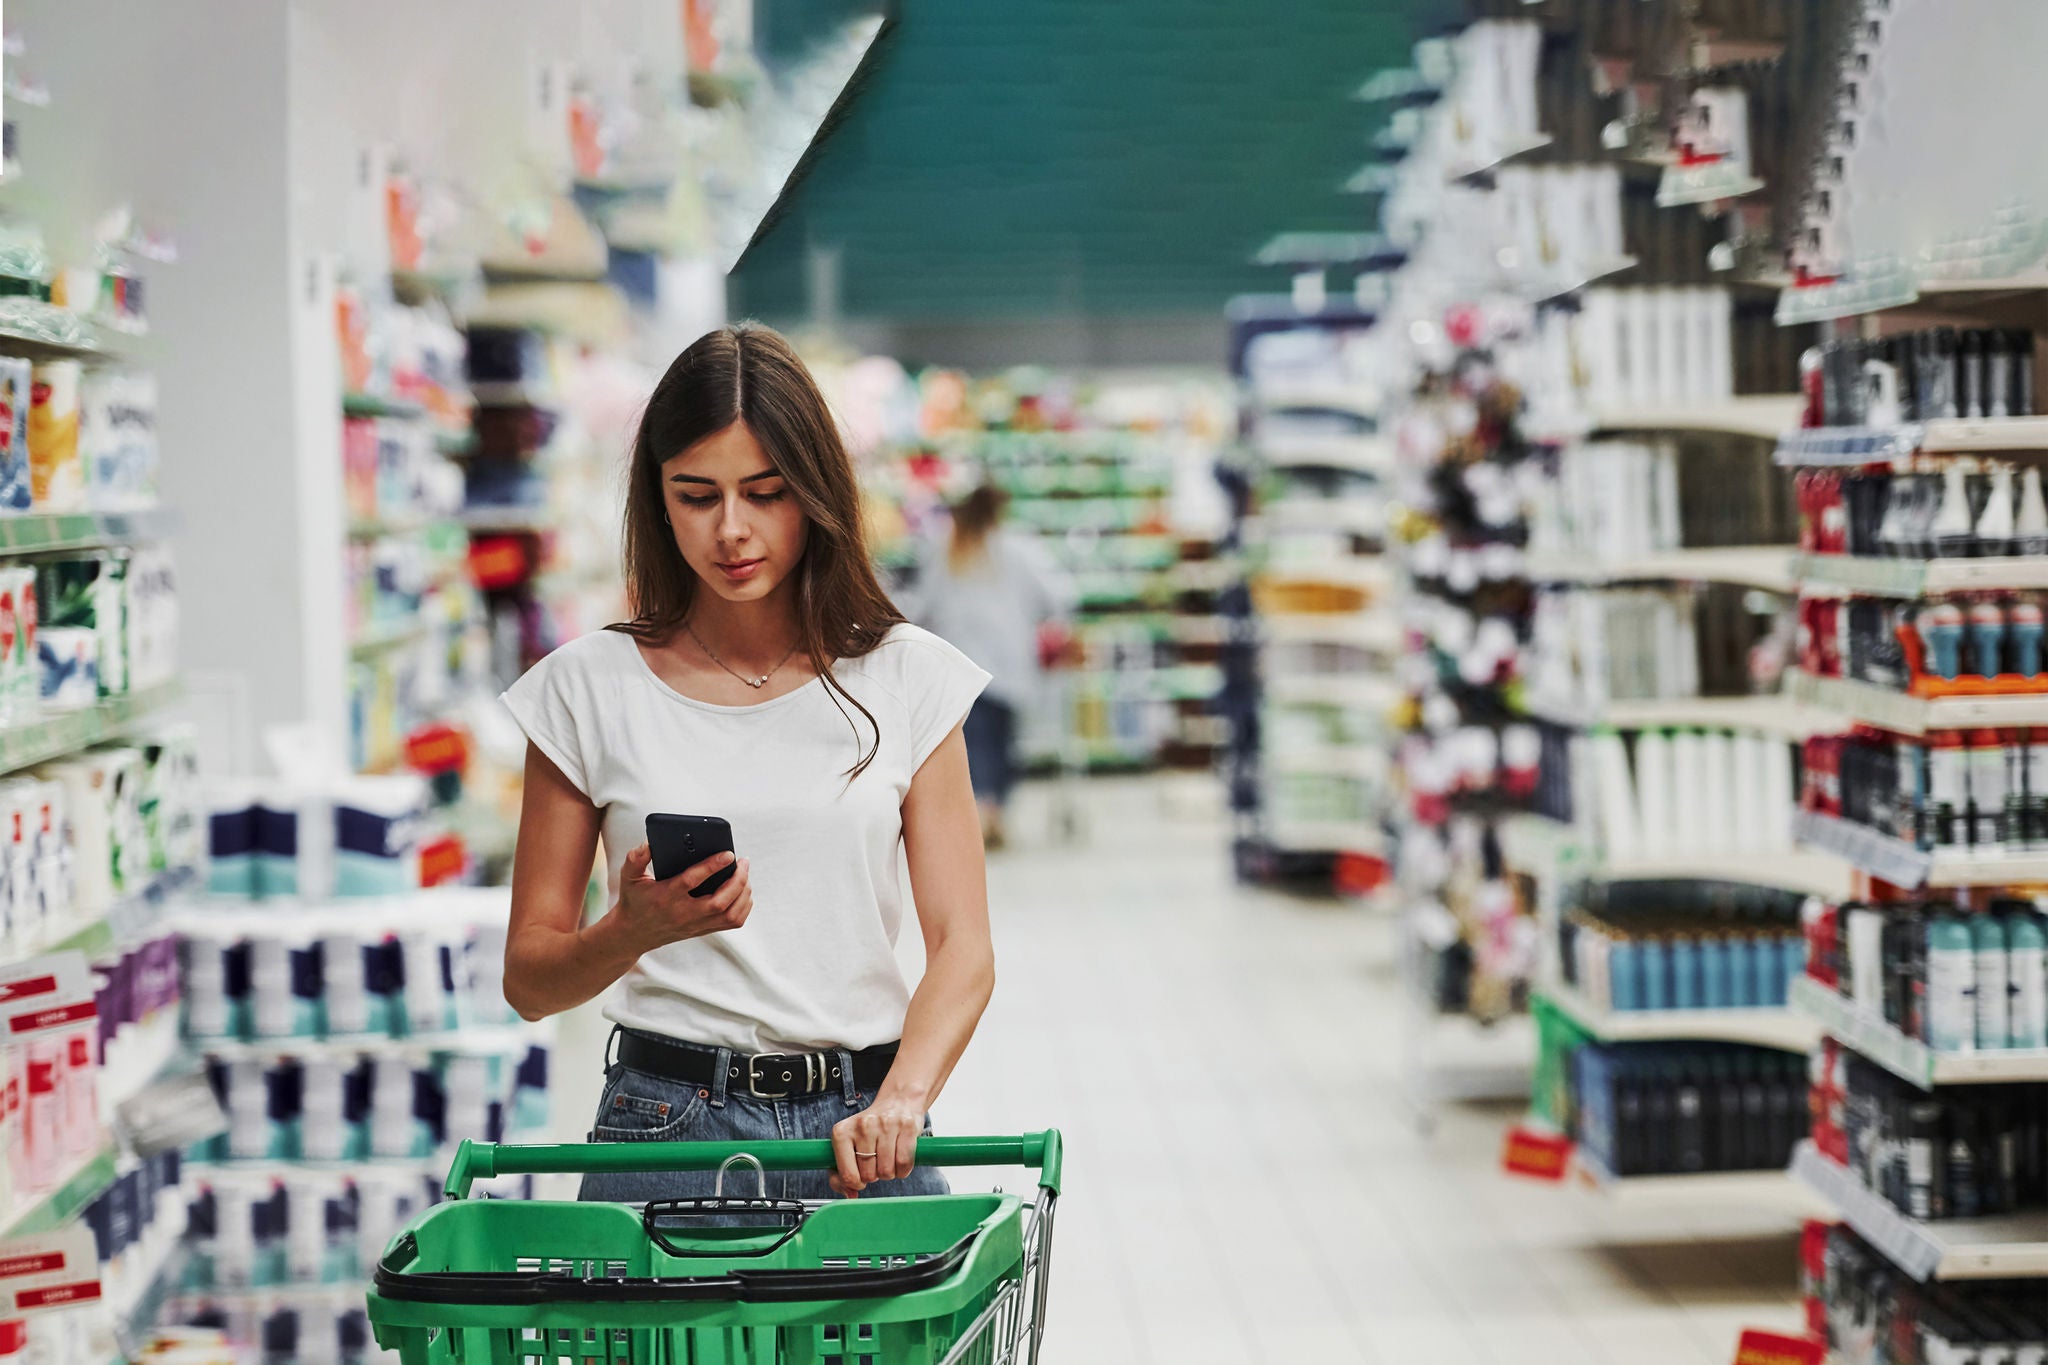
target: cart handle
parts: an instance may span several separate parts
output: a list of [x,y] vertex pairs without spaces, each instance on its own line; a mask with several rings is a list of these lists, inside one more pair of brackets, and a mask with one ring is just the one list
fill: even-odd
[[[492,1144],[463,1140],[456,1151],[444,1188],[447,1199],[467,1198],[473,1181],[509,1174],[677,1171],[713,1171],[737,1155],[753,1156],[767,1170],[832,1170],[837,1165],[831,1141],[613,1142],[578,1144]],[[1039,1169],[1039,1187],[1057,1195],[1061,1185],[1062,1143],[1057,1129],[1014,1137],[920,1137],[916,1143],[916,1161],[939,1166],[1019,1166]]]

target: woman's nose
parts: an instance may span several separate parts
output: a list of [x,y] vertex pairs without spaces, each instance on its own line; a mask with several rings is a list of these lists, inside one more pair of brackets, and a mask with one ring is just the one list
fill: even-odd
[[729,498],[724,503],[718,531],[721,540],[736,542],[745,540],[751,534],[744,515],[744,507],[738,498]]

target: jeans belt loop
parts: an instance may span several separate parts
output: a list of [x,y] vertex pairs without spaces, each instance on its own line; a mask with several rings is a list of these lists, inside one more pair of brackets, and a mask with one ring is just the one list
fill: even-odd
[[848,1050],[840,1047],[834,1053],[840,1074],[841,1090],[846,1106],[850,1109],[858,1107],[860,1102],[859,1093],[854,1073],[853,1054]]
[[726,1101],[734,1054],[730,1048],[719,1047],[714,1058],[713,1079],[710,1088],[710,1103],[713,1108],[723,1108]]

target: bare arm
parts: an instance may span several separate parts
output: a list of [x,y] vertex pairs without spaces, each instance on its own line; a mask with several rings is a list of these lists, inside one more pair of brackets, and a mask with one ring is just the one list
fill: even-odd
[[620,903],[588,926],[580,924],[584,891],[597,849],[603,814],[536,746],[528,745],[504,975],[505,998],[523,1018],[534,1020],[567,1010],[595,998],[627,972],[644,952],[670,942],[743,925],[752,905],[746,861],[715,895],[696,900],[687,893],[733,859],[722,853],[664,882],[651,879],[649,850],[644,844],[630,852],[622,871]]
[[926,950],[926,970],[910,1002],[900,1050],[872,1106],[834,1128],[834,1140],[839,1169],[834,1186],[852,1194],[873,1181],[899,1178],[913,1170],[915,1145],[924,1118],[969,1043],[994,989],[994,961],[988,914],[985,858],[962,732],[957,726],[917,771],[901,811],[910,878]]

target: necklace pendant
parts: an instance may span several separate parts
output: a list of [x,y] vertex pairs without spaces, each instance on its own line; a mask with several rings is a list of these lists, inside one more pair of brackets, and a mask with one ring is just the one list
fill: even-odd
[[768,675],[764,675],[755,679],[748,679],[749,685],[756,689],[763,688],[768,680]]

